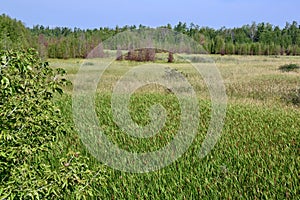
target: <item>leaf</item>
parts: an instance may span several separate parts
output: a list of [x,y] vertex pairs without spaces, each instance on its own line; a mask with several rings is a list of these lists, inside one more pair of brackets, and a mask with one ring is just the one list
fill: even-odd
[[63,90],[62,89],[58,87],[57,89],[56,87],[56,91],[61,95],[63,94]]
[[9,79],[7,77],[3,77],[1,81],[1,84],[4,85],[4,88],[7,88],[10,83]]

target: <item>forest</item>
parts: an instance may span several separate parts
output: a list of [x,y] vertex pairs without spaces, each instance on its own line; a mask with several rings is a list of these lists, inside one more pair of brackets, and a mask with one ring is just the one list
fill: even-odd
[[[287,22],[283,28],[279,26],[263,22],[259,23],[253,22],[242,27],[230,28],[222,27],[218,29],[207,27],[202,27],[193,23],[189,24],[181,22],[174,26],[170,24],[156,28],[164,28],[188,35],[201,45],[207,53],[211,54],[232,55],[300,55],[300,25],[295,21],[292,22]],[[72,58],[85,58],[89,52],[101,42],[119,33],[130,30],[145,30],[151,28],[141,25],[138,26],[134,25],[121,27],[117,26],[115,28],[101,27],[97,29],[88,29],[84,30],[79,28],[57,27],[52,28],[41,25],[36,25],[30,28],[25,26],[20,20],[13,19],[3,13],[0,17],[0,48],[5,50],[10,49],[19,49],[32,47],[38,50],[41,57],[48,58],[61,58],[65,59]]]

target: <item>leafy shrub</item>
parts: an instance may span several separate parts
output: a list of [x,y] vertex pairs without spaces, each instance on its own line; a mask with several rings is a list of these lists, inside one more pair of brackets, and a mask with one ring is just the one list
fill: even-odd
[[300,66],[296,64],[285,64],[287,65],[280,66],[279,69],[280,71],[285,72],[295,71],[299,69],[300,69]]
[[66,72],[62,69],[58,69],[54,70],[49,67],[47,62],[41,62],[36,51],[30,49],[26,51],[1,51],[0,54],[0,199],[11,198],[9,199],[38,198],[60,198],[72,194],[91,195],[87,185],[91,178],[91,174],[95,174],[86,163],[90,159],[86,156],[79,156],[79,153],[74,153],[70,160],[70,155],[53,158],[53,152],[58,150],[56,143],[59,136],[63,136],[68,129],[61,115],[60,110],[55,107],[53,99],[56,93],[63,94],[62,86],[69,82],[62,77]]
[[[62,132],[60,120],[55,113],[60,112],[53,107],[51,100],[54,93],[58,92],[62,93],[60,86],[63,82],[55,78],[57,74],[51,69],[47,67],[48,63],[43,63],[39,62],[36,54],[32,49],[27,52],[1,52],[0,81],[1,79],[0,92],[0,111],[1,150],[0,159],[1,165],[0,172],[0,178],[5,180],[10,177],[11,170],[23,164],[33,155],[39,151],[46,151],[48,143],[54,140],[57,132]],[[57,71],[62,75],[65,72],[62,70]]]

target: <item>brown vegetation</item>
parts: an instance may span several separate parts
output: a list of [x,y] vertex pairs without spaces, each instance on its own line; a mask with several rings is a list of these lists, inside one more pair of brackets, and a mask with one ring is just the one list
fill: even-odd
[[127,54],[123,55],[122,54],[120,49],[119,48],[117,52],[117,56],[116,60],[119,61],[123,60],[123,59],[131,61],[144,62],[154,62],[155,60],[156,53],[169,53],[168,60],[169,64],[170,63],[174,62],[174,59],[173,52],[170,52],[166,50],[157,49],[153,48],[143,48],[141,49],[129,50]]

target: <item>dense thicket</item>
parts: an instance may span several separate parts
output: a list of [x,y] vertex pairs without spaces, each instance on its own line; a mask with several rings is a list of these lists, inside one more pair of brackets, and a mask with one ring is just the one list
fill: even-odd
[[[226,54],[249,55],[300,55],[300,27],[296,21],[291,22],[293,23],[288,23],[282,28],[273,25],[269,23],[254,23],[237,28],[227,28],[223,27],[217,30],[207,27],[201,27],[192,23],[189,26],[185,23],[180,22],[173,27],[169,24],[163,27],[185,34],[191,37],[196,41],[203,46],[206,51],[211,54]],[[19,46],[20,44],[37,48],[42,56],[52,58],[81,58],[86,57],[89,52],[102,41],[126,30],[145,29],[150,28],[140,25],[139,27],[133,26],[129,26],[110,28],[89,29],[83,30],[76,28],[72,29],[64,27],[51,28],[38,25],[31,28],[25,28],[20,21],[13,20],[3,14],[0,18],[0,48],[7,48]]]

